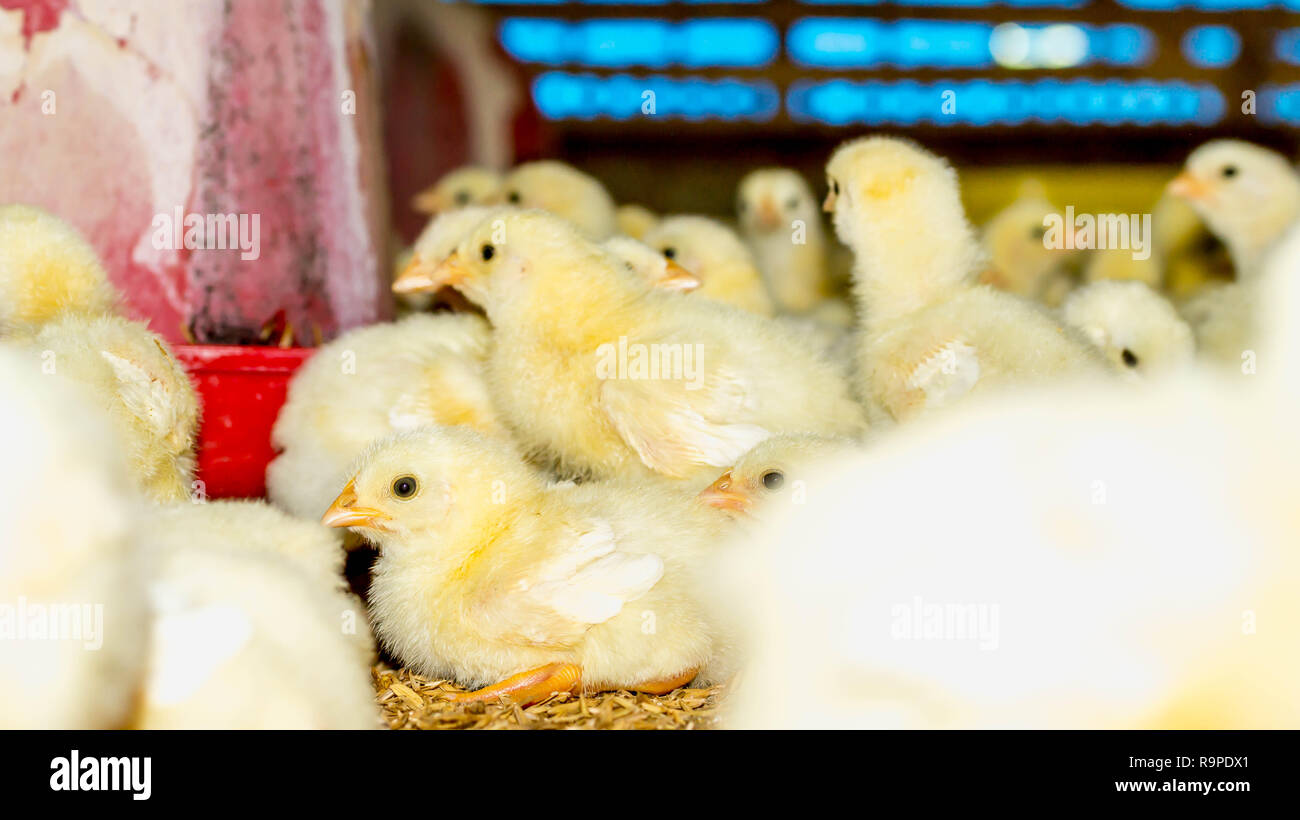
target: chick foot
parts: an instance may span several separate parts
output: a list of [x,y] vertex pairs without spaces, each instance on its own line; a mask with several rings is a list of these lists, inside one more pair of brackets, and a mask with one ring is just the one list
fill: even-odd
[[573,664],[554,663],[514,675],[498,683],[470,692],[451,695],[450,700],[461,703],[488,701],[507,696],[520,706],[526,706],[539,702],[556,693],[571,693],[581,684],[581,668]]

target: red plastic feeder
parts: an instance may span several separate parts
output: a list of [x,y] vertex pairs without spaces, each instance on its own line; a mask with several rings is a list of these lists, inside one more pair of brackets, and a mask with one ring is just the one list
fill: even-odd
[[182,344],[172,346],[178,359],[188,372],[199,394],[202,410],[198,449],[197,479],[203,482],[206,495],[211,498],[257,498],[265,495],[265,468],[275,454],[271,445],[271,431],[287,393],[288,384],[295,371],[314,353],[314,349]]

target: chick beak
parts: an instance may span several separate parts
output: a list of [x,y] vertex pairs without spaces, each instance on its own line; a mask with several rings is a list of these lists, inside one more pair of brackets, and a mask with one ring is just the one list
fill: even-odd
[[401,294],[433,292],[445,286],[454,286],[465,280],[468,274],[458,255],[454,253],[435,266],[431,264],[416,254],[407,266],[392,284],[393,293]]
[[780,213],[770,198],[764,197],[760,202],[756,216],[759,227],[767,231],[775,230],[781,226],[781,215]]
[[355,479],[351,479],[347,484],[322,517],[321,522],[324,526],[337,528],[361,526],[379,528],[383,521],[389,520],[389,516],[377,510],[357,506],[358,499],[355,488]]
[[1006,289],[1006,283],[998,270],[994,268],[987,268],[981,274],[978,280],[980,284],[990,285],[997,288],[1002,289]]
[[666,261],[666,275],[658,281],[656,285],[659,289],[686,292],[692,291],[700,287],[702,283],[698,276],[670,259]]
[[440,199],[433,188],[429,188],[418,193],[411,199],[411,207],[417,212],[431,216],[435,215],[443,209]]
[[836,195],[833,189],[828,191],[827,195],[822,205],[822,210],[827,213],[834,213],[836,202]]
[[704,505],[739,513],[746,513],[752,504],[751,498],[735,489],[732,474],[729,469],[721,475],[715,482],[701,492],[698,497]]
[[1186,171],[1184,171],[1170,182],[1167,189],[1170,194],[1188,200],[1197,200],[1205,198],[1210,192],[1209,187],[1199,178]]

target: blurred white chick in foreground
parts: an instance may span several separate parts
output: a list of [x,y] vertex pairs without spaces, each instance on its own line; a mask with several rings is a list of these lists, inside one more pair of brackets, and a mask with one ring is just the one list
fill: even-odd
[[469,206],[489,204],[497,195],[502,182],[502,175],[497,171],[479,166],[465,166],[447,173],[433,185],[417,194],[412,201],[412,207],[418,212],[433,215]]
[[601,240],[614,234],[617,226],[616,211],[614,201],[605,188],[598,180],[569,165],[558,161],[546,160],[520,164],[504,180],[498,203],[526,209],[541,209],[568,220],[590,239]]
[[619,206],[616,210],[616,226],[619,234],[636,239],[641,239],[659,222],[659,216],[647,208],[641,205],[629,203]]
[[1095,344],[1115,366],[1146,376],[1153,376],[1177,370],[1190,364],[1195,354],[1195,342],[1191,329],[1167,299],[1140,281],[1097,281],[1076,290],[1067,298],[1060,311],[1066,323],[1078,329]]
[[48,324],[22,344],[33,369],[81,383],[99,406],[108,411],[137,487],[154,500],[164,502],[185,499],[191,495],[195,459],[194,452],[199,410],[197,397],[187,375],[165,344],[142,324],[114,316],[90,319],[68,316]]
[[129,491],[129,479],[109,421],[75,385],[38,373],[22,353],[0,346],[0,448],[6,463],[0,474],[0,494],[6,507],[0,532],[0,728],[83,729],[121,728],[128,723],[132,698],[142,678],[147,629],[141,569],[134,540],[136,501]]
[[1046,198],[1040,185],[1026,185],[1017,199],[993,217],[982,229],[982,243],[989,256],[989,264],[980,277],[981,282],[1026,298],[1033,299],[1054,307],[1059,305],[1074,283],[1068,268],[1076,252],[1065,248],[1051,247],[1044,241],[1046,235],[1045,216],[1059,212]]
[[807,313],[831,296],[832,289],[827,273],[826,238],[816,198],[806,180],[795,171],[783,168],[764,168],[752,172],[742,179],[737,192],[737,213],[741,230],[753,253],[768,289],[781,310],[788,313]]
[[700,502],[734,516],[769,516],[788,505],[806,504],[807,483],[819,464],[836,455],[850,450],[855,445],[852,440],[803,434],[775,436],[758,444],[698,495]]
[[32,206],[16,204],[0,207],[0,337],[32,334],[44,324],[64,315],[95,316],[111,314],[116,310],[118,295],[111,285],[96,253],[74,228],[48,212]]
[[272,433],[272,444],[281,452],[267,467],[267,498],[295,515],[311,519],[318,518],[346,479],[348,468],[369,442],[397,431],[428,424],[465,425],[489,434],[505,434],[489,397],[483,371],[491,330],[481,317],[471,314],[413,315],[396,323],[373,325],[348,332],[318,350],[295,374]]
[[706,217],[689,215],[666,217],[643,238],[644,243],[657,249],[666,257],[697,276],[702,283],[696,296],[710,299],[764,316],[772,316],[775,311],[774,304],[752,255],[744,243],[732,230],[721,223]]
[[714,517],[676,489],[657,482],[633,487],[614,484],[552,488],[505,443],[459,428],[426,428],[390,437],[369,447],[355,473],[322,520],[328,525],[354,528],[381,550],[369,596],[376,630],[384,645],[418,673],[481,688],[458,699],[488,701],[504,694],[525,705],[556,692],[625,688],[662,694],[690,682],[715,656],[715,632],[692,595],[702,557],[716,547]]
[[871,136],[844,144],[835,152],[827,166],[830,189],[825,206],[834,213],[836,232],[855,253],[854,288],[861,318],[858,364],[859,390],[865,402],[900,421],[950,404],[971,392],[995,386],[1057,378],[1073,372],[1104,367],[1096,350],[1034,303],[974,282],[985,260],[961,205],[956,175],[944,160],[902,140]]
[[433,289],[450,283],[486,310],[495,337],[486,368],[493,402],[531,458],[557,469],[562,477],[654,473],[673,478],[713,477],[755,444],[773,434],[792,432],[855,435],[864,427],[861,411],[833,366],[795,332],[763,318],[690,295],[656,291],[600,247],[586,241],[564,221],[534,210],[505,217],[505,244],[495,244],[492,224],[480,225],[422,286]]

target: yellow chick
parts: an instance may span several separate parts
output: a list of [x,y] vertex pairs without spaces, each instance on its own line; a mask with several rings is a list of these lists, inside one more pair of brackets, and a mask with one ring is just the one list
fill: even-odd
[[629,203],[619,206],[616,210],[616,224],[618,232],[623,235],[635,239],[641,239],[659,222],[659,216],[647,208],[641,205]]
[[568,220],[590,239],[601,240],[613,235],[617,229],[616,207],[614,201],[605,188],[598,180],[567,164],[558,161],[546,160],[527,163],[517,166],[505,179],[497,202],[526,209],[542,209]]
[[1214,140],[1199,147],[1189,155],[1184,170],[1169,186],[1170,193],[1182,198],[1202,217],[1210,228],[1227,246],[1236,268],[1238,281],[1246,281],[1261,270],[1271,249],[1300,221],[1300,176],[1284,156],[1268,149],[1241,140]]
[[752,172],[742,179],[737,192],[737,215],[741,230],[754,255],[768,289],[782,312],[802,314],[807,313],[832,296],[832,287],[827,274],[826,237],[816,199],[806,180],[795,171],[783,168],[764,168]]
[[802,434],[774,436],[758,444],[699,494],[699,500],[706,506],[721,510],[730,515],[752,516],[759,510],[770,511],[778,501],[793,505],[806,504],[808,481],[817,464],[853,447],[853,440]]
[[473,314],[416,314],[398,322],[354,329],[322,347],[295,375],[271,435],[279,454],[267,467],[267,498],[298,517],[316,519],[337,493],[351,464],[370,442],[394,432],[428,424],[465,425],[489,434],[506,435],[488,394],[483,367],[492,335],[486,321]]
[[763,316],[774,316],[775,306],[750,251],[735,233],[720,222],[701,216],[672,216],[664,219],[644,237],[645,244],[658,249],[666,257],[697,276],[702,281],[697,296],[720,302]]
[[115,313],[119,299],[96,253],[75,229],[55,216],[33,206],[15,204],[0,207],[0,338],[34,333],[43,325],[63,315],[97,316]]
[[88,388],[96,403],[108,411],[138,488],[154,501],[167,502],[191,497],[195,458],[194,450],[199,414],[198,399],[187,375],[168,347],[142,324],[114,316],[89,319],[69,316],[45,325],[38,333],[22,342],[33,369],[75,381]]
[[142,566],[137,554],[135,536],[137,504],[110,422],[77,385],[42,374],[31,366],[26,353],[0,345],[0,449],[6,462],[0,478],[5,513],[0,519],[0,722],[3,729],[109,729],[127,726],[132,699],[143,675],[144,649],[148,632]]
[[658,482],[632,487],[597,485],[550,488],[506,443],[460,428],[426,428],[393,436],[368,448],[355,473],[322,520],[330,526],[352,528],[380,547],[369,596],[376,630],[383,644],[406,665],[427,676],[451,679],[478,690],[458,698],[470,702],[506,696],[526,705],[560,691],[626,689],[662,694],[691,682],[715,655],[715,633],[691,595],[701,555],[713,546],[713,517],[683,494]]
[[437,269],[413,272],[399,287],[435,288],[450,284],[484,308],[495,332],[487,370],[492,401],[528,454],[565,477],[604,477],[651,472],[672,478],[712,477],[759,441],[776,433],[795,432],[854,435],[864,427],[860,407],[852,400],[843,379],[808,341],[777,323],[689,294],[668,293],[653,288],[561,219],[532,210],[505,217],[504,244],[495,239],[492,224],[481,225]]
[[835,152],[827,166],[830,191],[824,206],[833,213],[837,234],[855,253],[854,288],[861,318],[858,354],[859,391],[867,404],[900,421],[951,404],[969,393],[1001,385],[1040,380],[1104,366],[1095,349],[1075,333],[1064,328],[1039,305],[974,281],[986,261],[961,205],[956,174],[945,161],[908,142],[892,138],[872,137],[848,142]]
[[1044,196],[1041,186],[1026,185],[1017,199],[993,217],[983,228],[981,240],[991,262],[980,276],[981,282],[1023,297],[1039,301],[1052,307],[1058,306],[1074,284],[1069,268],[1076,252],[1062,247],[1051,247],[1044,241],[1046,236],[1045,217],[1059,211]]
[[[435,264],[450,255],[464,235],[494,212],[495,208],[484,206],[468,206],[440,212],[430,220],[412,245],[409,251],[398,259],[394,267],[394,282],[406,269],[423,264]],[[425,311],[432,307],[436,293],[398,293],[397,298],[400,305],[412,312]]]
[[1099,281],[1084,286],[1071,293],[1061,308],[1062,319],[1092,341],[1116,367],[1146,377],[1161,375],[1189,366],[1195,356],[1195,340],[1191,329],[1166,298],[1139,281]]
[[600,243],[606,250],[623,262],[628,269],[643,278],[654,288],[687,292],[699,289],[702,283],[700,278],[655,249],[636,239],[626,236],[613,236]]
[[412,201],[412,208],[417,212],[433,215],[470,206],[489,204],[498,196],[503,176],[497,171],[480,166],[471,165],[456,169],[446,174],[433,185],[416,194]]

